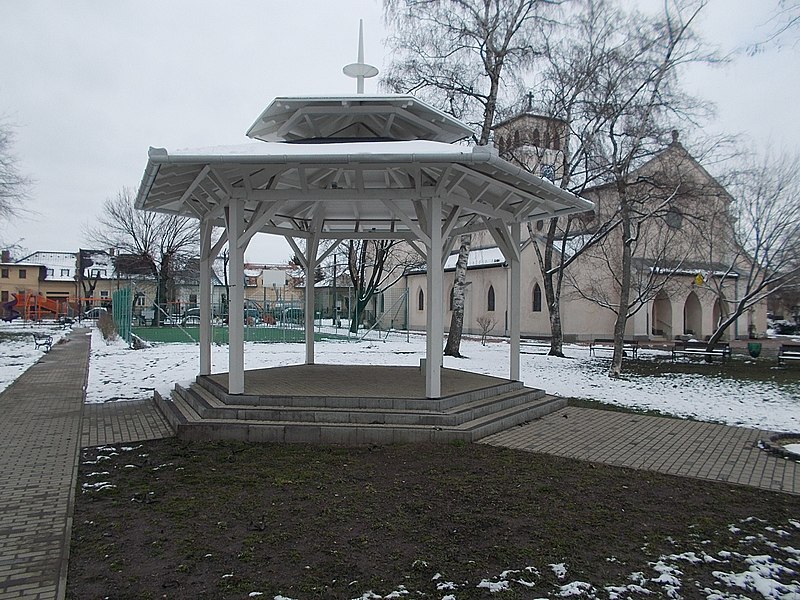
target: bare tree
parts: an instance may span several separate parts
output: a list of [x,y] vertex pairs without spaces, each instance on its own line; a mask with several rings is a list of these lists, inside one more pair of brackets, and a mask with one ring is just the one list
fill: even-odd
[[[608,265],[617,276],[615,298],[606,304],[616,306],[615,345],[610,374],[616,376],[621,370],[623,351],[622,343],[628,317],[648,294],[630,295],[634,281],[634,251],[646,221],[661,216],[669,205],[671,193],[667,191],[657,203],[645,202],[652,190],[643,197],[637,169],[665,146],[675,120],[694,122],[703,111],[702,105],[681,92],[679,76],[683,65],[717,59],[692,32],[692,25],[706,3],[702,0],[691,3],[666,1],[662,15],[648,18],[634,11],[626,13],[606,0],[587,0],[571,25],[575,35],[550,39],[547,48],[548,66],[542,77],[545,109],[568,124],[578,145],[569,157],[565,155],[559,184],[578,193],[602,185],[611,191],[591,224],[582,216],[550,222],[546,234],[537,239],[545,249],[537,251],[551,315],[554,342],[550,352],[560,354],[561,330],[559,304],[564,270],[583,252],[600,243],[616,242],[614,256],[607,256]],[[575,230],[583,234],[577,244],[573,243]],[[652,285],[658,280],[649,273],[647,277]]]
[[[758,164],[738,171],[730,184],[733,196],[730,212],[721,217],[732,234],[721,250],[724,268],[708,281],[714,286],[722,308],[721,318],[708,342],[710,350],[719,341],[727,329],[752,307],[762,302],[771,294],[800,287],[800,155],[783,155],[777,158],[766,153]],[[710,258],[716,258],[714,248],[709,246]],[[716,268],[710,264],[709,270]]]
[[86,236],[91,242],[102,247],[114,248],[119,254],[128,254],[138,265],[146,265],[151,274],[158,282],[156,303],[164,310],[168,302],[175,300],[174,274],[185,262],[198,254],[199,234],[197,223],[178,216],[138,210],[134,206],[135,196],[129,188],[123,188],[114,199],[107,199],[95,225],[87,229]]
[[476,320],[481,330],[481,343],[484,347],[486,344],[486,340],[488,335],[495,327],[497,323],[496,318],[486,314],[476,318]]
[[24,202],[27,198],[27,190],[31,180],[20,173],[17,163],[17,159],[13,152],[14,134],[12,126],[4,121],[0,121],[0,222],[6,222],[11,218],[19,215],[25,211]]
[[748,52],[752,55],[760,53],[770,46],[776,46],[780,48],[784,42],[789,42],[795,48],[799,41],[796,35],[797,30],[800,29],[800,0],[779,0],[775,10],[766,24],[770,30],[764,39],[754,44],[748,48]]
[[[562,0],[383,0],[386,15],[395,32],[389,42],[397,58],[382,83],[395,92],[416,92],[425,96],[444,110],[476,127],[475,143],[487,145],[496,117],[505,79],[522,73],[539,53],[537,33],[549,16],[553,6],[560,4]],[[459,258],[456,264],[452,316],[444,354],[458,357],[463,324],[466,271],[472,236],[466,235],[460,238]]]
[[403,277],[410,266],[418,265],[420,261],[418,256],[398,240],[368,240],[347,240],[347,267],[356,300],[351,308],[351,318],[350,331],[355,334],[363,318],[363,314],[373,297],[388,289]]

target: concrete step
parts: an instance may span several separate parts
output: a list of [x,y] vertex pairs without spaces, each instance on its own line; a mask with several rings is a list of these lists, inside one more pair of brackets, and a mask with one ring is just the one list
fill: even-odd
[[227,405],[216,396],[209,393],[205,387],[194,384],[187,389],[176,384],[175,393],[191,406],[204,419],[215,419],[328,423],[390,424],[413,425],[454,426],[543,397],[544,391],[525,388],[455,406],[445,411],[384,409],[376,408],[316,408],[305,406],[293,406]]
[[179,438],[189,440],[203,440],[226,439],[255,442],[291,443],[296,442],[352,445],[420,442],[424,441],[443,442],[457,440],[471,442],[501,430],[526,422],[566,406],[566,400],[550,396],[545,396],[467,421],[455,426],[389,423],[362,423],[310,422],[259,420],[246,420],[219,418],[203,418],[180,394],[173,394],[171,399],[157,399],[157,404],[175,429]]
[[524,383],[517,381],[511,381],[441,398],[433,399],[427,398],[327,396],[241,395],[232,395],[221,385],[208,377],[198,376],[195,383],[214,396],[227,406],[240,405],[274,407],[290,406],[298,408],[309,408],[320,409],[324,408],[347,409],[370,408],[418,411],[422,410],[437,411],[445,411],[456,406],[477,400],[490,398],[516,390],[524,390]]

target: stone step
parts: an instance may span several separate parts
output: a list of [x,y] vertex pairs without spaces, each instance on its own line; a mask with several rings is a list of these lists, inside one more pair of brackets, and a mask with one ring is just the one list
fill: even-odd
[[209,377],[198,376],[195,383],[216,397],[227,406],[240,405],[274,407],[290,406],[318,409],[326,408],[347,409],[368,408],[416,411],[421,410],[444,411],[459,405],[482,399],[489,398],[512,391],[524,389],[524,383],[517,381],[510,381],[441,398],[432,399],[426,398],[331,396],[240,395],[227,394],[227,389]]
[[444,411],[383,409],[377,408],[316,408],[305,406],[297,406],[227,405],[204,387],[193,384],[188,389],[176,384],[175,393],[186,402],[204,419],[215,419],[328,423],[388,424],[441,426],[454,426],[538,399],[544,395],[544,391],[527,388],[511,391],[491,397],[476,400],[456,406]]
[[[501,430],[526,422],[562,408],[567,404],[565,399],[547,396],[470,420],[455,426],[415,425],[392,423],[331,423],[225,419],[214,418],[204,419],[179,394],[174,394],[171,400],[161,399],[158,405],[170,421],[181,439],[199,440],[227,439],[253,442],[300,443],[317,443],[350,445],[422,442],[426,441],[441,442],[457,440],[471,442]],[[171,418],[166,412],[175,412]]]

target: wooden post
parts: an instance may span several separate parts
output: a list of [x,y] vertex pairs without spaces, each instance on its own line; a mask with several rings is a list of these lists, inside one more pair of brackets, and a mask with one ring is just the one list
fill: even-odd
[[440,197],[431,198],[429,206],[428,225],[428,236],[431,242],[427,247],[427,303],[426,372],[426,396],[430,398],[441,398],[441,372],[443,361],[443,349],[444,327],[443,310],[442,225],[442,201]]
[[212,245],[212,224],[207,221],[201,221],[200,228],[200,257],[199,290],[200,320],[199,332],[200,354],[200,375],[210,375],[212,370],[211,349],[211,318],[212,312],[211,308],[212,296],[211,276],[212,272],[211,266],[214,259],[211,255]]
[[226,215],[226,222],[229,244],[229,262],[228,266],[230,293],[228,308],[229,346],[228,352],[229,364],[229,394],[244,394],[244,250],[239,243],[243,232],[244,218],[244,201],[239,199],[230,199]]

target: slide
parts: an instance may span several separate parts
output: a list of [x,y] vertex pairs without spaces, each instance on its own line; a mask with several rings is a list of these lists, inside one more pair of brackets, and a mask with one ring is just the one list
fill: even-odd
[[62,312],[62,302],[57,300],[48,299],[40,295],[20,293],[15,295],[17,307],[24,307],[25,316],[26,320],[37,320],[45,316],[51,316],[55,319]]
[[14,295],[14,299],[10,301],[3,303],[0,306],[2,307],[3,311],[2,319],[8,322],[20,317],[20,313],[15,309],[17,302],[16,295]]

